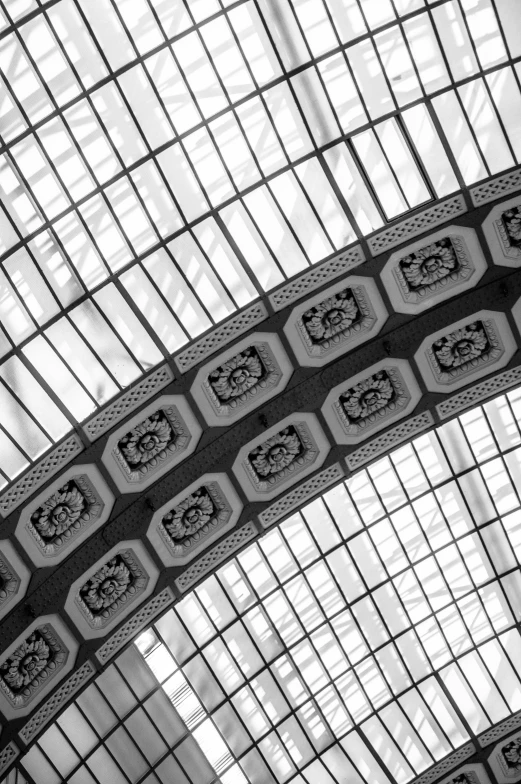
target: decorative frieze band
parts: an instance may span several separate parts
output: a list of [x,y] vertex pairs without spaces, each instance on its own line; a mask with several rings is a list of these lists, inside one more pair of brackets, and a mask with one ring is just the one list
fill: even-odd
[[84,449],[82,441],[76,434],[72,434],[41,460],[23,477],[4,493],[0,497],[0,517],[5,517],[20,505],[46,481],[58,472]]
[[411,418],[352,452],[346,459],[347,466],[353,472],[364,465],[426,429],[435,423],[430,412],[424,412]]
[[443,776],[448,771],[454,768],[474,754],[476,750],[473,743],[469,742],[441,761],[441,762],[427,770],[424,774],[413,780],[412,784],[430,784]]
[[25,744],[29,744],[38,733],[48,724],[63,705],[68,703],[70,700],[97,671],[91,661],[86,661],[83,665],[74,672],[31,718],[20,731],[19,735],[21,739]]
[[265,529],[279,520],[294,509],[302,507],[301,505],[319,493],[323,492],[326,488],[339,481],[344,477],[344,472],[340,464],[335,463],[301,484],[295,490],[291,491],[274,503],[269,506],[257,516],[261,524]]
[[135,635],[147,625],[161,612],[174,601],[175,597],[170,587],[166,586],[160,593],[153,597],[128,621],[118,630],[97,650],[96,655],[97,659],[103,664],[109,660]]
[[477,384],[447,399],[436,405],[436,410],[439,416],[442,420],[457,414],[470,407],[484,402],[489,398],[520,383],[521,381],[521,365],[509,370],[499,373],[493,377]]
[[499,739],[504,737],[521,728],[521,711],[519,711],[478,736],[479,745],[483,748]]
[[457,216],[464,214],[467,210],[463,195],[458,195],[428,208],[414,216],[410,217],[391,227],[382,231],[367,240],[372,254],[377,255],[439,225]]
[[487,182],[469,189],[473,205],[477,207],[482,204],[487,203],[513,192],[521,188],[521,168],[519,168],[507,174],[501,175]]
[[0,777],[4,774],[10,766],[18,757],[20,753],[19,749],[13,741],[12,741],[0,750]]
[[211,572],[221,563],[242,547],[247,542],[253,539],[258,533],[256,528],[252,522],[248,522],[238,530],[234,531],[187,569],[175,580],[175,584],[180,592],[185,592],[206,575]]
[[165,365],[152,373],[131,389],[120,395],[117,400],[112,403],[83,425],[83,431],[89,440],[93,441],[109,430],[139,406],[170,383],[175,378],[169,367]]
[[307,295],[324,284],[362,264],[365,260],[362,249],[357,245],[342,252],[333,258],[322,263],[281,287],[268,297],[274,310],[278,311]]
[[263,302],[258,302],[248,308],[244,311],[231,318],[223,324],[217,327],[210,333],[179,353],[174,360],[180,372],[184,373],[230,342],[257,325],[268,317],[268,312]]

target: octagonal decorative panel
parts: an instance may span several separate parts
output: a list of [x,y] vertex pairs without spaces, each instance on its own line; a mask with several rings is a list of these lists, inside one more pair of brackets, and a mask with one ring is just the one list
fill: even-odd
[[36,566],[47,566],[59,562],[84,540],[100,527],[108,518],[114,502],[114,497],[97,467],[91,463],[70,468],[51,484],[23,509],[15,533],[18,540]]
[[343,444],[356,444],[412,412],[421,397],[421,392],[408,362],[403,359],[387,359],[379,362],[332,389],[322,408],[322,412],[337,442]]
[[422,374],[427,388],[432,391],[447,391],[447,387],[455,389],[459,388],[505,366],[516,351],[516,343],[505,314],[486,310],[482,310],[436,332],[425,339],[414,357]]
[[228,477],[222,473],[211,473],[203,476],[180,493],[154,513],[147,535],[165,565],[170,566],[186,564],[203,549],[220,537],[236,524],[243,507],[238,495]]
[[261,435],[241,448],[232,468],[249,500],[271,499],[290,486],[321,466],[330,448],[329,443],[315,415],[306,413],[296,413],[281,421]]
[[508,784],[508,782],[515,782],[521,780],[521,731],[502,740],[495,746],[488,760],[492,770],[497,780],[498,784]]
[[11,609],[14,605],[22,599],[26,592],[30,577],[30,572],[16,552],[12,544],[7,539],[0,541],[0,619],[4,617]]
[[136,492],[149,485],[177,464],[193,453],[201,436],[202,430],[184,397],[179,395],[162,397],[146,407],[114,432],[109,438],[102,456],[103,461],[121,492]]
[[301,365],[317,366],[327,363],[333,358],[354,348],[377,334],[387,319],[388,315],[376,285],[373,280],[363,277],[353,276],[347,278],[301,304],[292,311],[284,330]]
[[518,194],[516,197],[495,206],[488,215],[483,224],[483,230],[495,264],[503,266],[517,267],[521,265],[521,198]]
[[486,271],[487,267],[475,230],[458,226],[449,226],[431,235],[392,254],[382,270],[381,278],[393,306],[397,312],[410,313],[418,313],[475,285]]
[[85,638],[94,638],[104,635],[110,631],[152,593],[158,579],[159,571],[143,544],[138,540],[118,543],[85,573],[72,584],[65,605],[65,609]]
[[191,392],[206,420],[209,425],[225,425],[236,421],[248,411],[265,402],[284,389],[291,375],[293,369],[279,337],[272,333],[257,333],[239,342],[233,347],[202,367],[197,374]]
[[61,619],[56,615],[38,617],[24,632],[0,657],[0,711],[10,720],[28,714],[73,667],[78,649],[78,644]]

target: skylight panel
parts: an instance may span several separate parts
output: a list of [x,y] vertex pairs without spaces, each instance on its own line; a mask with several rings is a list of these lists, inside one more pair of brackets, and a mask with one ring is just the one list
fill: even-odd
[[0,40],[0,68],[6,81],[31,122],[36,123],[51,112],[54,108],[41,82],[29,60],[17,36],[12,33]]
[[[21,405],[5,383],[0,382],[0,402],[3,414],[2,419],[2,425],[4,430],[23,451],[27,457],[33,460],[41,455],[52,443],[48,435],[44,433],[32,418]],[[14,369],[12,365],[2,369],[2,376],[8,375],[15,385],[15,391],[19,391],[16,385],[16,378],[12,376]],[[8,476],[12,472],[7,461],[11,456],[8,449],[4,455],[5,462],[0,466]]]
[[197,32],[192,32],[173,43],[172,48],[189,86],[193,92],[195,99],[204,118],[208,118],[227,107],[228,101],[218,79],[212,63],[204,49],[200,38]]
[[237,116],[251,150],[263,175],[267,176],[285,166],[288,162],[276,133],[270,117],[263,102],[259,97],[255,97],[237,107]]
[[345,143],[341,143],[325,151],[324,158],[357,224],[363,231],[368,233],[382,226],[383,220],[375,203]]
[[174,132],[169,121],[159,101],[145,70],[142,65],[137,65],[118,77],[118,82],[133,112],[136,121],[149,147],[154,149],[173,140]]
[[261,186],[244,197],[243,201],[256,225],[275,257],[279,259],[285,274],[289,277],[306,268],[309,263],[294,235],[292,229],[285,219],[266,186]]
[[[171,49],[167,47],[146,59],[144,64],[152,83],[156,88],[163,103],[166,111],[175,130],[178,134],[183,133],[201,123],[202,117],[183,77],[175,61]],[[162,117],[163,112],[156,108],[156,112]]]
[[98,119],[102,124],[110,142],[117,155],[121,158],[125,166],[129,166],[146,155],[147,149],[142,137],[115,82],[105,84],[91,94],[92,103],[98,115]]
[[316,145],[320,146],[337,138],[340,134],[340,127],[316,69],[313,65],[291,78],[291,84],[295,92],[299,106]]
[[375,130],[385,154],[408,203],[410,208],[429,200],[431,196],[419,168],[418,163],[414,158],[398,122],[394,118],[377,125]]
[[183,148],[180,144],[175,144],[157,155],[157,162],[165,179],[168,183],[179,206],[183,219],[188,222],[196,219],[209,210],[209,205],[200,185],[195,176]]
[[346,43],[355,38],[364,34],[367,30],[365,22],[359,6],[357,0],[343,0],[335,2],[335,0],[325,0],[327,8],[332,18],[333,24],[341,42]]
[[60,310],[57,300],[45,283],[39,271],[25,248],[21,248],[4,260],[3,265],[5,271],[8,275],[12,284],[16,287],[19,297],[36,322],[41,326]]
[[475,182],[488,176],[488,172],[472,134],[460,104],[454,91],[449,91],[433,99],[433,104],[441,124],[464,180],[468,184]]
[[0,127],[1,131],[0,136],[3,140],[4,144],[7,143],[25,131],[28,127],[23,115],[15,100],[11,95],[8,84],[0,75],[1,94],[0,92]]
[[322,78],[324,86],[342,129],[345,133],[349,132],[366,123],[368,119],[365,109],[364,99],[359,93],[347,64],[344,53],[339,53],[318,63],[318,69]]
[[135,59],[136,54],[114,6],[110,0],[101,0],[95,5],[88,3],[77,8],[81,15],[92,31],[92,36],[100,53],[102,53],[110,68],[114,71]]
[[379,200],[388,219],[392,219],[397,215],[407,210],[408,206],[403,191],[398,183],[388,160],[382,152],[382,148],[373,130],[369,130],[357,135],[353,138],[353,144],[359,159],[363,161],[363,164],[374,191],[378,194]]
[[[135,254],[140,254],[158,242],[159,236],[128,177],[123,177],[113,184],[107,187],[105,191],[107,203],[110,207],[110,212],[105,210],[105,205],[100,201],[100,210],[99,217],[105,224],[110,226],[105,235],[106,247],[110,245],[111,251],[106,250],[104,255],[111,267],[115,270],[119,269],[124,263],[123,259],[128,260],[125,245],[119,234],[123,233]],[[95,227],[93,214],[90,221],[91,231]],[[95,237],[97,232],[93,231]]]
[[21,342],[35,331],[36,326],[23,304],[11,283],[2,270],[0,270],[0,318],[3,326],[15,345]]
[[382,70],[375,48],[371,40],[367,39],[347,49],[346,54],[353,71],[359,91],[363,96],[366,107],[372,121],[395,109],[395,104]]
[[40,206],[49,221],[54,218],[70,206],[70,201],[64,189],[43,154],[34,136],[28,136],[11,148],[11,154],[14,162],[29,185],[31,194]]
[[310,60],[310,53],[288,0],[283,0],[276,8],[270,0],[259,0],[259,9],[264,19],[264,23],[274,43],[277,52],[282,61],[283,67],[288,71]]
[[68,367],[60,358],[43,336],[37,336],[24,347],[23,352],[32,365],[50,387],[58,396],[77,421],[82,421],[95,410],[95,402],[70,371]]
[[171,38],[192,26],[192,22],[185,5],[182,0],[148,0],[151,6],[157,14],[161,26],[167,38]]
[[[193,338],[212,326],[212,322],[208,312],[194,294],[188,283],[174,263],[172,259],[164,249],[160,249],[143,260],[143,265],[149,274],[151,279],[161,294],[165,303],[172,309],[182,327]],[[186,341],[181,338],[179,333],[181,344]]]
[[28,52],[32,59],[52,96],[53,102],[60,106],[75,98],[80,92],[80,87],[73,72],[60,49],[43,14],[40,14],[20,27],[20,33]]
[[[111,271],[116,271],[128,263],[132,258],[132,253],[127,243],[105,196],[100,194],[93,197],[81,205],[80,210],[82,221],[89,233],[90,243],[96,246],[96,250],[102,257]],[[128,183],[128,179],[126,177],[113,184],[111,192],[116,212],[120,214],[128,227],[128,217],[126,220],[125,210],[135,206],[135,196]],[[143,222],[135,227],[131,227],[132,235],[130,239],[139,238],[138,232],[143,230]],[[125,205],[125,196],[128,196],[128,201]],[[152,244],[152,239],[148,238],[149,244]],[[147,241],[142,239],[143,247]],[[149,228],[145,221],[145,230]]]
[[161,175],[157,166],[153,161],[147,161],[131,172],[131,179],[137,190],[136,196],[140,199],[142,206],[160,237],[165,237],[184,227],[184,222],[170,193],[167,184]]
[[396,101],[399,106],[418,100],[422,97],[422,90],[416,73],[400,26],[396,25],[376,35],[374,39],[380,56],[381,63],[392,88]]
[[211,137],[206,128],[202,128],[184,137],[183,146],[201,185],[211,205],[215,207],[235,195],[236,191],[225,169]]
[[60,0],[60,4],[48,5],[46,10],[49,20],[49,24],[55,37],[59,41],[70,61],[84,88],[88,89],[102,79],[106,77],[109,71],[88,29],[73,0]]
[[91,192],[96,186],[95,182],[87,168],[82,154],[73,142],[63,121],[59,118],[54,118],[39,128],[38,133],[38,138],[44,149],[48,159],[52,161],[63,184],[73,201],[77,201]]
[[241,48],[247,59],[248,65],[257,84],[261,86],[281,75],[282,71],[279,60],[272,45],[262,20],[254,3],[250,0],[230,10],[228,17],[230,23],[239,41]]
[[232,180],[238,190],[242,190],[260,181],[262,176],[255,160],[248,142],[240,126],[235,113],[228,113],[209,123],[209,129]]
[[9,215],[12,221],[22,236],[26,236],[38,228],[43,223],[41,215],[31,195],[27,190],[12,160],[8,155],[4,154],[0,158],[0,194],[3,206]]
[[139,54],[143,54],[152,49],[160,45],[164,42],[164,37],[151,10],[150,6],[146,0],[118,0],[117,5],[117,9],[124,23]]
[[507,59],[507,54],[500,31],[495,10],[490,0],[460,0],[476,48],[478,59],[483,70]]
[[246,96],[255,89],[255,85],[251,77],[244,58],[234,38],[226,17],[222,16],[202,26],[200,32],[212,63],[223,84],[229,99],[232,103]]
[[458,88],[458,92],[474,133],[481,152],[492,174],[509,167],[513,166],[515,162],[501,127],[493,104],[482,79],[478,79]]
[[452,0],[432,9],[432,14],[439,38],[452,75],[452,79],[457,81],[476,73],[478,69],[478,63],[470,39],[461,9],[457,0]]
[[403,23],[403,29],[421,81],[426,92],[431,93],[437,90],[450,85],[450,79],[429,14],[425,13],[414,17]]

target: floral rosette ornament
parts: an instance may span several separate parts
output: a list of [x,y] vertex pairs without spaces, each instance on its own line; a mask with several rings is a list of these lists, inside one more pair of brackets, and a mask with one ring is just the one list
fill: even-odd
[[437,341],[433,345],[433,351],[441,368],[447,370],[464,367],[470,362],[484,355],[490,347],[485,330],[481,322],[475,322],[461,329],[458,329]]
[[417,290],[435,284],[444,279],[457,270],[459,266],[457,256],[450,238],[444,238],[425,247],[401,259],[399,265],[410,289]]
[[501,217],[511,245],[515,247],[521,248],[521,208],[516,206],[504,212]]
[[86,499],[75,483],[71,481],[51,495],[31,516],[31,523],[40,536],[46,543],[61,544],[65,538],[89,519],[89,511]]
[[164,516],[162,522],[170,537],[177,542],[189,544],[191,539],[212,520],[216,513],[214,503],[205,488],[201,489],[190,495],[171,511]]
[[305,328],[313,342],[327,346],[331,340],[335,341],[340,334],[346,332],[360,317],[360,311],[351,289],[346,289],[330,297],[304,313],[302,318]]
[[36,631],[14,651],[0,668],[0,676],[14,694],[20,694],[29,687],[42,671],[49,665],[52,655],[51,649],[47,643]]
[[521,770],[521,738],[516,738],[501,748],[501,751],[508,767],[517,770]]
[[395,394],[394,388],[389,377],[385,371],[381,371],[357,384],[341,396],[340,400],[346,414],[351,421],[358,423],[363,421],[392,404]]
[[296,431],[293,427],[288,427],[283,430],[260,445],[250,453],[249,458],[251,463],[259,477],[271,481],[284,469],[290,466],[299,457],[303,450],[303,445]]
[[266,374],[264,366],[257,352],[253,347],[238,354],[224,363],[209,375],[209,382],[214,392],[220,401],[233,403],[235,399],[244,400],[247,392],[257,386]]
[[175,435],[170,423],[162,411],[158,411],[135,427],[120,440],[118,444],[120,450],[129,467],[133,470],[146,471],[150,467],[157,465],[158,460],[166,456],[168,447],[174,439]]
[[121,556],[116,556],[98,570],[87,582],[80,591],[80,597],[93,615],[98,615],[109,609],[120,600],[125,600],[127,593],[133,593],[133,576]]

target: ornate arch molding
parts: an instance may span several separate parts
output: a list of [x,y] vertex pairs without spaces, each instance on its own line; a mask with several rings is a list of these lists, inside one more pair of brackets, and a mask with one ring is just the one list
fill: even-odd
[[[151,619],[235,552],[318,493],[405,440],[477,402],[521,381],[520,333],[521,319],[521,279],[511,251],[503,261],[506,231],[497,234],[502,204],[491,209],[486,201],[470,211],[448,216],[450,222],[441,228],[412,217],[368,241],[375,255],[353,267],[316,269],[289,286],[287,297],[272,295],[256,307],[256,315],[246,331],[232,333],[232,346],[207,339],[199,362],[172,361],[136,386],[82,428],[90,443],[68,449],[75,461],[57,476],[48,471],[2,521],[2,537],[32,577],[12,599],[3,620],[0,659],[13,652],[38,630],[41,616],[53,615],[66,630],[59,639],[72,639],[69,679],[56,678],[41,700],[34,700],[21,717],[4,716],[0,745],[8,767],[14,760],[11,744],[29,745],[50,718]],[[44,543],[35,559],[19,531],[30,524]],[[410,293],[408,312],[397,306],[399,286]],[[521,194],[510,193],[505,211],[521,203]],[[156,536],[146,535],[157,522],[162,528]],[[124,486],[114,475],[135,478]],[[498,198],[497,190],[489,184],[489,198]],[[485,198],[477,187],[474,202]],[[111,604],[108,590],[118,594]],[[86,489],[84,477],[94,486]]]

